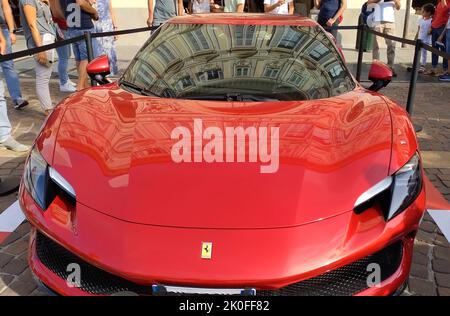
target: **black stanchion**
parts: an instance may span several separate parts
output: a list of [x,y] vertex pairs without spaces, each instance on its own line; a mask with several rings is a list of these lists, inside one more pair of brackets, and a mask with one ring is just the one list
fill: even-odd
[[[416,87],[418,78],[419,64],[421,49],[423,45],[422,41],[419,38],[416,42],[415,47],[413,63],[412,68],[412,72],[410,81],[410,85],[408,95],[407,103],[406,107],[406,111],[412,116],[413,112],[414,102],[416,90]],[[416,132],[420,132],[422,130],[422,126],[414,125]]]
[[360,32],[359,42],[358,53],[357,70],[356,74],[356,78],[358,82],[361,80],[362,64],[363,60],[364,48],[363,43],[364,45],[365,30],[365,26],[364,24],[360,24],[358,27],[358,28]]
[[[93,41],[91,32],[84,32],[84,34],[87,50],[88,57],[88,61],[91,62],[94,58],[94,54]],[[91,79],[91,84],[92,86],[96,86],[97,85],[95,81]]]
[[94,58],[94,52],[93,47],[92,34],[89,32],[84,32],[85,40],[87,47],[88,61],[91,62]]

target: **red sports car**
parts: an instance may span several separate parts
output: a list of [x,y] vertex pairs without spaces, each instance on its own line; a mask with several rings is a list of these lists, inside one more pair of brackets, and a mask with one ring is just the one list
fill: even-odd
[[[20,193],[20,205],[33,227],[30,246],[30,264],[33,272],[46,287],[61,295],[108,295],[131,291],[141,295],[201,294],[274,295],[388,295],[400,293],[409,274],[414,238],[425,209],[426,200],[421,159],[414,130],[407,113],[397,104],[376,92],[390,82],[392,73],[385,65],[375,61],[369,73],[374,85],[367,90],[353,78],[332,38],[311,19],[284,16],[219,14],[177,17],[160,27],[138,53],[120,80],[77,93],[61,102],[47,120],[27,161]],[[89,65],[89,73],[102,84],[108,72],[107,57],[100,57]]]

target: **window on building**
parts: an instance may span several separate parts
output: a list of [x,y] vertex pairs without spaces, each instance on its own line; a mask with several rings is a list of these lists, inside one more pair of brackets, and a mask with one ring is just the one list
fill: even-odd
[[196,31],[188,32],[186,35],[188,39],[188,41],[192,46],[195,52],[198,52],[204,50],[209,50],[210,46],[205,36],[201,30],[194,30]]
[[319,43],[313,47],[315,48],[310,52],[310,56],[315,60],[318,61],[323,58],[323,57],[329,53],[330,53],[330,49],[325,46],[324,44],[320,43]]
[[293,49],[297,46],[300,41],[302,37],[302,33],[291,28],[287,28],[284,32],[282,37],[277,46],[278,48]]
[[188,88],[193,86],[194,85],[194,81],[192,80],[191,76],[187,76],[182,78],[178,81],[177,86],[178,90],[184,90]]
[[279,68],[267,67],[266,68],[264,72],[264,77],[269,78],[273,78],[271,79],[277,78],[278,75],[280,70]]
[[252,25],[236,25],[235,28],[235,32],[236,46],[240,47],[245,46],[253,46],[253,41],[255,36],[255,32],[256,26]]
[[208,81],[212,80],[223,79],[223,71],[220,69],[212,69],[214,70],[210,70],[202,72],[197,73],[197,77],[199,81]]
[[289,82],[295,86],[300,86],[305,78],[300,74],[297,72],[295,72],[290,76],[289,81]]
[[236,66],[235,69],[235,77],[248,77],[250,73],[250,67],[246,66]]
[[336,78],[340,76],[343,72],[344,71],[342,67],[338,64],[335,64],[329,71],[329,73],[332,78]]
[[166,64],[169,64],[175,60],[176,58],[173,52],[164,44],[162,44],[156,48],[156,51],[158,54]]

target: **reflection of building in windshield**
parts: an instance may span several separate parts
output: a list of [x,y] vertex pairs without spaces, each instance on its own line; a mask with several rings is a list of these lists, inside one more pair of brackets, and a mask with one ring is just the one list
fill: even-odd
[[156,38],[138,56],[138,60],[129,70],[134,82],[147,88],[158,95],[178,98],[209,94],[217,95],[230,93],[241,94],[267,95],[284,100],[318,99],[342,94],[352,89],[353,85],[347,71],[343,68],[340,57],[325,34],[315,27],[291,26],[241,25],[231,25],[169,24],[164,27]]

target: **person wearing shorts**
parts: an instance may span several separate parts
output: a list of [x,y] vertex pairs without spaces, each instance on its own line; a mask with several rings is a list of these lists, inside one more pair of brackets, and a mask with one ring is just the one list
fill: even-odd
[[[98,20],[99,16],[97,10],[92,6],[88,0],[60,0],[61,8],[67,21],[67,30],[66,34],[68,39],[83,36],[85,32],[94,32],[94,25],[93,20]],[[77,90],[79,91],[89,87],[89,84],[87,71],[87,67],[89,60],[88,51],[85,40],[81,40],[72,44],[73,51],[75,59],[76,60],[79,79],[77,86]],[[94,47],[93,52],[98,51],[95,49],[96,43],[96,39],[93,39],[93,43]],[[80,12],[80,17],[76,17],[77,12]]]

